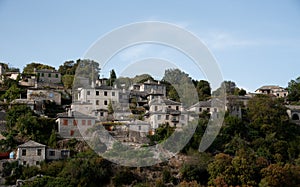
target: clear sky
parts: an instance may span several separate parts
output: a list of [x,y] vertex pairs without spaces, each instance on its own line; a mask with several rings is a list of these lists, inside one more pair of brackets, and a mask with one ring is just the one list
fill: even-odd
[[[261,1],[257,0],[251,1],[208,1],[150,0],[146,1],[136,0],[119,1],[113,0],[94,1],[58,0],[45,1],[31,0],[24,1],[8,0],[0,0],[0,61],[21,69],[27,64],[33,62],[39,62],[57,67],[67,60],[75,60],[83,57],[87,49],[99,38],[114,29],[127,24],[144,21],[161,21],[176,24],[197,35],[208,47],[216,59],[221,69],[224,79],[235,81],[239,87],[252,91],[263,85],[279,85],[285,87],[290,80],[300,77],[300,0],[285,0],[279,1],[267,0]],[[118,66],[117,61],[138,61],[146,57],[156,57],[166,59],[172,55],[172,49],[165,49],[161,46],[142,45],[122,52],[112,59],[116,65],[112,66],[120,76],[125,68]],[[195,73],[192,68],[182,68],[195,79],[202,79],[203,75]],[[103,76],[107,76],[108,71],[103,71]],[[182,59],[178,53],[177,59]]]

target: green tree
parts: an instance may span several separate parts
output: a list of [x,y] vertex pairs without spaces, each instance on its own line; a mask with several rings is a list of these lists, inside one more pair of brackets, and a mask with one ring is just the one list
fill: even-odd
[[298,79],[292,80],[288,83],[288,85],[287,89],[289,93],[288,96],[288,100],[292,102],[296,102],[300,101],[300,77],[296,78]]
[[51,66],[39,63],[32,62],[32,63],[26,65],[23,69],[23,74],[33,74],[34,72],[34,68],[38,69],[36,70],[42,69],[46,69],[55,70],[55,68]]
[[18,98],[20,98],[21,93],[21,89],[15,84],[13,84],[5,93],[5,94],[1,96],[1,99],[6,99],[8,103],[9,102],[10,102]]
[[237,90],[236,83],[232,81],[224,81],[221,83],[221,87],[214,91],[213,94],[214,95],[219,96],[217,95],[222,95],[222,93],[221,93],[223,89],[224,88],[225,88],[226,94],[229,95],[235,95],[235,94]]
[[247,110],[249,121],[250,119],[250,127],[258,131],[263,138],[265,136],[264,135],[276,132],[277,137],[281,138],[286,137],[288,137],[284,134],[286,133],[286,128],[289,124],[289,120],[288,116],[286,112],[286,108],[282,102],[278,99],[272,97],[268,95],[258,95],[249,100],[248,105],[248,112]]
[[70,75],[66,74],[67,75],[63,75],[62,78],[62,82],[64,86],[65,89],[71,89],[73,85],[74,77],[74,75]]
[[63,65],[60,65],[58,70],[61,74],[62,76],[65,75],[75,75],[77,67],[80,62],[80,60],[79,58],[76,62],[76,64],[73,60],[67,61],[65,61]]
[[166,69],[165,72],[162,82],[167,82],[174,87],[180,99],[184,106],[191,106],[191,105],[196,103],[199,101],[198,94],[198,93],[192,81],[191,77],[189,77],[189,75],[178,69]]
[[108,80],[107,81],[107,85],[109,86],[113,86],[115,81],[117,78],[116,74],[113,68],[110,72],[110,76]]
[[199,100],[201,101],[209,99],[211,95],[211,90],[209,82],[204,80],[199,80],[201,81],[196,81],[197,85],[196,83],[196,87],[198,94]]

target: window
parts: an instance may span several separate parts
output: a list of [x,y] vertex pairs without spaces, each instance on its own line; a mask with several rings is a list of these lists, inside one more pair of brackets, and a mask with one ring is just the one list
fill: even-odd
[[207,111],[210,111],[210,108],[207,108]]
[[26,156],[26,149],[23,149],[22,152],[22,156]]
[[96,105],[99,105],[99,100],[96,100]]
[[96,96],[99,96],[99,91],[96,91]]
[[107,100],[105,100],[104,103],[104,105],[107,105]]
[[217,108],[214,108],[214,112],[217,112]]
[[40,77],[40,73],[38,73],[38,77]]
[[25,161],[23,161],[23,165],[26,165],[28,163]]
[[90,91],[87,91],[87,95],[90,95]]
[[51,73],[48,73],[48,77],[51,77]]
[[41,73],[41,76],[44,77],[44,73]]
[[69,153],[69,151],[67,150],[62,150],[61,152],[61,156],[64,157],[68,157]]
[[179,110],[179,106],[176,106],[176,110]]
[[82,125],[86,125],[86,120],[82,120]]
[[88,123],[86,124],[91,125],[91,120],[88,120]]
[[199,111],[200,112],[202,112],[202,108],[200,106]]
[[158,115],[158,120],[161,120],[161,115]]
[[104,96],[107,96],[107,91],[104,91]]
[[41,156],[42,152],[42,150],[41,149],[37,149],[37,155],[40,156]]
[[73,136],[74,134],[74,130],[70,130],[70,136]]
[[169,120],[169,115],[166,115],[166,120]]
[[60,76],[57,74],[55,74],[55,77],[58,78]]
[[115,96],[115,92],[112,92],[112,96]]
[[41,163],[38,161],[36,161],[36,165],[39,165]]
[[77,120],[73,120],[73,125],[76,126],[77,126]]
[[49,156],[55,156],[55,151],[49,151]]
[[102,112],[100,112],[100,116],[103,117],[104,115],[104,113]]
[[98,112],[95,112],[95,116],[98,116]]
[[67,125],[66,126],[68,125],[68,120],[66,119],[63,120],[63,125]]
[[158,109],[158,107],[156,105],[154,108],[154,111],[157,111]]
[[141,131],[141,126],[138,126],[138,130]]

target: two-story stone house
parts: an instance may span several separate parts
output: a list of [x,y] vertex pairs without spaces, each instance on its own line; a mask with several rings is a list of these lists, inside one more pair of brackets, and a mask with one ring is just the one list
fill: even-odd
[[166,98],[166,87],[165,85],[160,83],[159,81],[157,82],[149,80],[143,83],[140,83],[132,85],[130,89],[133,90],[141,92],[144,92],[148,94],[152,93],[153,94],[162,94],[164,98],[165,96]]
[[32,166],[36,165],[36,166],[40,165],[41,162],[47,160],[56,160],[68,158],[70,155],[70,151],[68,150],[62,150],[47,148],[46,145],[41,144],[37,142],[31,140],[27,142],[18,146],[16,158],[18,161],[19,165],[25,165]]
[[58,115],[56,122],[58,123],[58,132],[61,137],[64,138],[70,139],[71,138],[82,139],[85,135],[86,130],[90,128],[95,125],[96,121],[96,118],[81,113],[76,111],[73,111],[69,110],[68,112],[59,114]]
[[162,124],[168,123],[171,127],[181,127],[187,124],[189,120],[189,113],[183,108],[181,103],[177,102],[167,99],[155,98],[157,99],[150,100],[149,103],[149,112],[147,113],[148,119],[149,123],[150,122],[152,130],[157,128]]
[[20,165],[30,165],[28,166],[38,165],[43,161],[46,159],[46,146],[44,145],[31,140],[27,142],[18,146],[16,159],[17,159]]

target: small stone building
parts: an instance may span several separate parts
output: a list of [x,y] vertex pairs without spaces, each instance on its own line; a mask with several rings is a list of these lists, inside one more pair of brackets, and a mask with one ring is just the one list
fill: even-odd
[[20,165],[30,165],[28,166],[38,165],[43,161],[46,159],[46,146],[44,145],[31,140],[27,142],[18,146],[17,155],[16,159],[17,159]]

